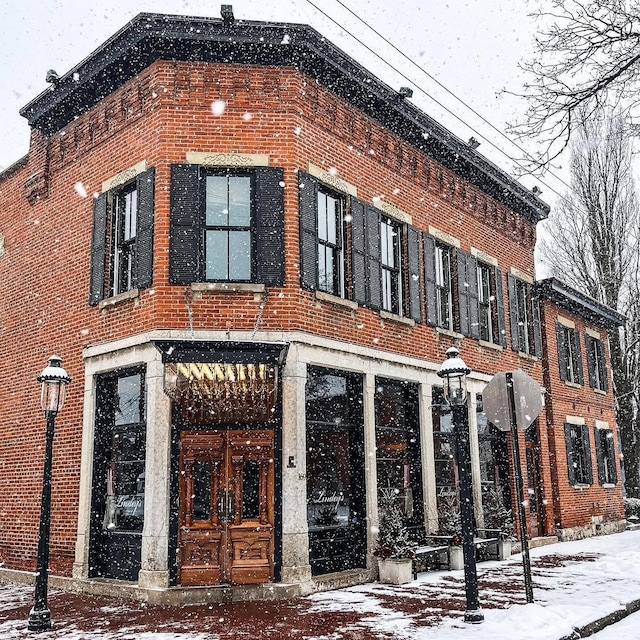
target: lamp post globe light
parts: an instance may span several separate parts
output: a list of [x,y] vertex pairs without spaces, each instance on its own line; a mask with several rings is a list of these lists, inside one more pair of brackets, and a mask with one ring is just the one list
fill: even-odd
[[451,408],[453,424],[456,437],[457,460],[459,475],[460,510],[466,598],[466,609],[464,620],[471,623],[480,623],[485,619],[478,602],[478,586],[474,543],[473,506],[469,428],[467,400],[466,377],[470,372],[456,347],[452,346],[446,352],[447,359],[441,365],[437,373],[443,380],[445,398]]
[[35,603],[29,614],[28,625],[29,631],[43,631],[51,628],[51,619],[47,601],[48,581],[49,537],[51,514],[51,489],[52,467],[53,441],[56,415],[63,407],[67,385],[72,381],[61,365],[61,358],[54,355],[49,358],[48,364],[37,378],[41,385],[41,406],[46,418],[46,438],[42,493],[40,516],[35,587]]

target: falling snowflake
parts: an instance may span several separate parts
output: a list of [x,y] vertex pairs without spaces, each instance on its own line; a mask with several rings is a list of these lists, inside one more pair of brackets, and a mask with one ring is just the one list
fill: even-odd
[[222,100],[214,100],[211,105],[211,110],[213,114],[219,116],[224,114],[226,107],[226,101]]

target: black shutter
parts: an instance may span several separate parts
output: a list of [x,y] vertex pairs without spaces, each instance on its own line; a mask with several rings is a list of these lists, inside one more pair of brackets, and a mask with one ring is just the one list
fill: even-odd
[[568,477],[568,481],[571,486],[576,485],[575,466],[574,468],[575,458],[572,442],[571,433],[572,429],[577,428],[577,425],[566,423],[564,425],[567,463]]
[[587,484],[593,484],[592,456],[591,452],[590,443],[589,430],[586,425],[582,425],[578,428],[582,429],[584,451],[585,465],[585,473],[584,482]]
[[382,279],[381,256],[380,223],[380,211],[371,205],[365,205],[367,266],[368,278],[368,288],[367,305],[374,309],[380,309],[382,306]]
[[589,386],[592,388],[596,388],[596,372],[595,370],[596,364],[593,357],[593,338],[589,334],[585,334],[584,338],[585,340],[585,344],[587,363]]
[[365,213],[365,204],[354,197],[350,198],[351,230],[352,262],[351,269],[352,273],[353,299],[361,305],[367,305],[367,271],[366,248]]
[[97,305],[104,297],[106,249],[107,208],[108,193],[104,192],[93,200],[93,218],[91,252],[90,279],[90,289],[89,304],[93,306]]
[[408,276],[409,310],[409,315],[415,322],[422,322],[422,303],[421,299],[422,283],[419,255],[420,257],[420,233],[414,226],[407,225],[407,254]]
[[426,318],[426,323],[432,325],[437,325],[436,290],[436,275],[435,252],[436,243],[435,238],[431,235],[424,233],[423,238],[424,263],[425,283],[425,296]]
[[[533,337],[534,355],[541,359],[543,355],[542,344],[542,333],[539,298],[536,296],[531,296],[531,314],[533,329]],[[527,288],[530,295],[532,288],[529,284]]]
[[132,278],[134,287],[142,288],[151,286],[153,278],[153,251],[154,229],[154,183],[155,171],[153,168],[139,174],[136,178],[137,202],[135,257],[134,269]]
[[613,484],[617,484],[617,466],[615,450],[615,439],[613,436],[613,431],[610,432],[611,437],[607,437],[606,441],[608,452],[610,467],[610,475],[611,473],[610,482]]
[[199,165],[171,165],[170,203],[169,267],[169,281],[173,284],[188,284],[199,281],[201,277],[200,263],[201,259],[201,219],[200,192],[201,186]]
[[459,332],[466,336],[470,336],[469,305],[469,283],[467,275],[467,253],[458,248],[456,252],[457,270],[458,311],[459,327]]
[[503,277],[500,269],[496,268],[495,271],[495,279],[496,287],[495,289],[496,305],[497,327],[499,340],[499,343],[504,349],[507,345],[507,341],[505,321],[504,293],[503,286]]
[[582,360],[581,346],[580,341],[580,337],[578,331],[574,329],[572,332],[572,339],[574,344],[576,363],[575,361],[576,369],[576,382],[581,385],[585,384],[584,383],[584,376]]
[[458,248],[455,256],[457,260],[458,290],[458,302],[460,331],[463,335],[478,339],[480,334],[479,329],[479,311],[478,292],[477,269],[477,261],[475,257]]
[[300,227],[300,264],[301,286],[308,289],[315,290],[317,286],[318,240],[317,219],[317,201],[318,183],[316,179],[307,173],[299,172],[299,205]]
[[507,273],[508,296],[511,337],[511,348],[516,351],[521,351],[519,342],[518,327],[519,320],[518,315],[518,310],[516,290],[516,280],[514,276]]
[[604,469],[604,463],[603,459],[607,452],[608,451],[603,451],[600,433],[601,430],[594,426],[594,436],[596,448],[597,472],[598,476],[598,480],[601,485],[605,484],[606,480]]
[[568,378],[567,362],[566,353],[567,353],[566,336],[563,325],[556,323],[557,348],[559,368],[559,376],[561,381],[566,381]]
[[606,392],[608,391],[608,381],[609,377],[608,368],[606,362],[606,355],[605,345],[602,340],[597,340],[597,346],[599,354],[599,360],[601,372],[602,390]]
[[255,281],[270,286],[284,286],[284,187],[284,170],[279,167],[256,167],[255,172],[255,247],[256,251],[255,260]]

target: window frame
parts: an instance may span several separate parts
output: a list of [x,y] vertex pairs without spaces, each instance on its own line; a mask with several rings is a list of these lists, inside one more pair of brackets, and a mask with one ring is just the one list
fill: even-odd
[[[137,227],[138,189],[136,181],[134,180],[110,192],[110,217],[109,222],[111,229],[109,293],[109,298],[134,289],[134,272],[135,254],[137,247]],[[126,227],[133,230],[133,235],[126,238]],[[134,194],[133,204],[127,198]]]
[[[327,187],[319,182],[317,189],[317,197],[316,201],[317,211],[317,290],[332,295],[342,298],[346,298],[346,276],[345,249],[347,245],[346,238],[346,223],[345,219],[346,205],[346,196]],[[335,242],[331,242],[329,238],[322,238],[320,232],[321,220],[321,210],[328,211],[327,198],[332,198],[337,204],[334,213]],[[325,251],[325,264],[328,251],[332,257],[334,268],[332,280],[330,287],[322,281],[321,266],[321,250]],[[321,208],[321,198],[324,198],[325,204],[324,209]],[[327,229],[329,224],[329,216],[325,215]]]
[[[250,169],[240,169],[228,167],[216,167],[200,166],[201,204],[201,230],[200,249],[201,256],[199,282],[225,283],[229,282],[248,283],[256,282],[256,197],[255,172]],[[250,186],[249,201],[249,225],[209,225],[206,218],[207,210],[207,178],[211,176],[242,177],[248,177]],[[220,231],[227,232],[227,274],[230,274],[230,233],[236,231],[248,232],[250,236],[249,243],[250,251],[249,262],[250,278],[238,278],[234,277],[220,278],[207,278],[207,237],[209,232],[218,232]],[[229,184],[227,179],[227,196],[229,192]]]
[[539,358],[543,357],[542,346],[542,331],[540,315],[540,301],[532,283],[515,275],[513,272],[507,275],[511,341],[511,348],[521,354]]
[[570,327],[558,322],[556,326],[557,336],[557,347],[559,367],[560,379],[571,384],[581,385],[584,384],[579,332],[574,328]]
[[588,427],[584,424],[565,423],[565,439],[567,459],[568,480],[571,486],[589,485],[593,484],[592,460],[589,433]]
[[[404,289],[404,239],[403,224],[386,215],[381,215],[380,220],[381,271],[382,310],[401,316],[405,316],[404,307],[405,302]],[[390,257],[394,262],[390,265]]]
[[[452,331],[455,331],[455,316],[453,298],[453,285],[455,276],[454,269],[454,247],[436,240],[435,247],[435,281],[436,303],[436,326]],[[445,255],[447,259],[447,264],[445,264]],[[445,308],[447,317],[444,317]]]
[[596,426],[594,429],[594,437],[596,441],[596,450],[598,469],[598,477],[600,485],[617,485],[617,473],[615,443],[615,435],[612,429],[608,428],[600,428]]
[[589,376],[589,381],[590,387],[596,390],[604,392],[608,392],[608,377],[605,346],[603,340],[585,334],[585,343]]
[[[477,285],[478,293],[479,339],[492,344],[500,344],[500,335],[498,323],[498,306],[497,277],[496,268],[492,265],[479,261],[477,262]],[[483,318],[486,314],[486,325],[487,333],[483,336]],[[484,283],[486,274],[488,300],[485,299]]]

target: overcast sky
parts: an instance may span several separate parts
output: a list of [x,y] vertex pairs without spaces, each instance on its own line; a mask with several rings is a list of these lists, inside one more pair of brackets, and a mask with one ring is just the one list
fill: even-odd
[[[413,102],[465,141],[472,135],[482,141],[479,151],[507,171],[512,172],[514,165],[508,158],[491,147],[491,142],[515,157],[518,153],[499,134],[398,53],[365,25],[370,26],[501,131],[525,106],[517,99],[497,95],[504,86],[517,91],[522,81],[517,62],[529,54],[536,26],[528,16],[532,2],[506,2],[502,0],[453,0],[443,3],[418,0],[269,0],[226,0],[232,5],[237,19],[308,23],[393,87],[410,86],[414,89]],[[104,5],[83,0],[0,0],[0,165],[6,168],[28,152],[29,128],[17,111],[48,87],[44,77],[50,67],[62,75],[88,55],[138,13],[147,12],[219,17],[221,3],[199,0],[110,0]],[[525,176],[520,179],[527,188],[540,183],[545,201],[552,203],[555,197],[550,188],[535,178]],[[384,62],[357,42],[356,37],[381,56]],[[548,185],[558,187],[552,178],[544,178]],[[402,78],[387,62],[407,76]]]

